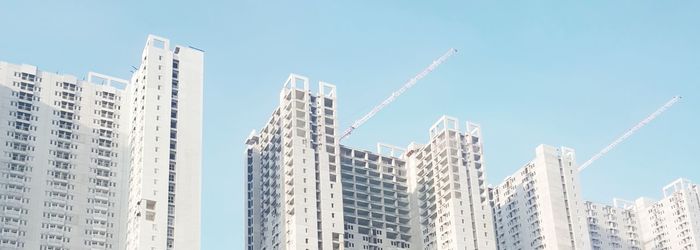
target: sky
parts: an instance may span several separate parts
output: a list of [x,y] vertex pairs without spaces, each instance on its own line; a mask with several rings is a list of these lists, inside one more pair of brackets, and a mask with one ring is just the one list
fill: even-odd
[[460,51],[343,142],[349,146],[374,150],[377,142],[405,146],[412,142],[427,142],[429,128],[442,114],[459,118],[462,128],[467,120],[482,125],[488,183],[497,184],[533,158],[535,147],[541,143],[574,148],[581,163],[674,96],[683,95],[683,100],[579,175],[583,198],[609,204],[614,197],[632,200],[642,196],[660,199],[662,187],[681,176],[700,183],[697,156],[700,151],[700,42],[700,2],[635,0],[477,2],[473,1],[83,1],[4,1],[0,6],[0,23],[4,23],[0,39],[0,61],[37,65],[41,70],[83,76],[92,71],[128,79],[132,65],[137,66],[148,33],[170,38],[173,44],[189,45],[205,50],[202,249],[236,249],[243,246],[244,220],[243,160],[244,140],[251,131],[262,127],[278,104],[279,92],[290,72],[310,77],[312,84],[322,80],[337,85],[339,123],[343,130],[451,47]]

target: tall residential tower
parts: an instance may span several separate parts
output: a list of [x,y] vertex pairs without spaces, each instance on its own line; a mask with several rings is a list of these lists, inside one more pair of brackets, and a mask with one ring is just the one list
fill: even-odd
[[133,75],[127,91],[130,117],[129,124],[130,166],[127,249],[147,250],[174,249],[198,249],[200,245],[202,115],[203,51],[189,47],[175,46],[171,49],[170,42],[166,39],[150,35],[143,51],[139,68]]
[[425,145],[411,144],[408,150],[385,145],[376,153],[338,144],[337,107],[335,87],[321,81],[317,94],[310,92],[307,78],[291,74],[280,95],[280,104],[260,132],[253,132],[246,141],[245,161],[246,215],[246,250],[311,249],[496,249],[491,210],[489,203],[482,156],[480,131],[477,125],[468,124],[465,134],[458,128],[456,119],[444,117],[430,131],[430,143]]
[[41,71],[30,65],[17,65],[0,62],[0,165],[0,249],[68,250],[73,249],[127,249],[131,250],[200,249],[201,138],[203,65],[203,52],[194,48],[175,46],[171,51],[168,39],[149,36],[141,60],[141,64],[130,81],[90,72],[86,79]]
[[700,249],[700,186],[689,181],[681,178],[663,188],[664,199],[657,201],[647,198],[639,198],[634,201],[626,201],[615,199],[613,206],[587,202],[588,225],[592,243],[593,249],[608,249],[655,250],[672,249],[693,250]]
[[[411,245],[409,198],[407,178],[408,172],[405,160],[390,152],[403,152],[404,150],[385,145],[379,147],[377,153],[341,146],[341,162],[342,176],[345,241],[346,249],[409,249]],[[384,154],[381,149],[388,149]]]
[[122,249],[125,230],[123,222],[128,177],[127,112],[124,105],[126,81],[90,72],[86,80],[80,80],[73,76],[44,72],[31,65],[15,65],[0,61],[0,153],[0,249]]
[[301,249],[341,249],[343,244],[343,214],[342,191],[340,176],[340,149],[337,138],[335,86],[322,82],[319,83],[319,93],[312,93],[309,89],[309,80],[303,76],[290,75],[280,95],[280,105],[273,111],[273,115],[259,134],[254,133],[247,139],[246,163],[247,193],[246,197],[247,225],[246,249],[252,250]]
[[406,154],[409,168],[409,193],[411,193],[412,227],[414,231],[413,245],[414,249],[496,249],[492,210],[490,206],[483,156],[481,130],[478,125],[467,122],[465,132],[460,128],[458,120],[451,117],[444,116],[429,129],[430,141],[425,145],[411,144]]
[[634,208],[633,203],[615,199],[613,205],[608,205],[589,202],[585,202],[588,225],[588,229],[591,242],[591,249],[596,250],[614,249],[635,250],[641,250],[641,235],[638,215]]
[[639,218],[639,223],[642,239],[643,249],[655,250],[658,249],[672,249],[693,250],[700,249],[700,186],[685,179],[678,179],[663,188],[664,198],[658,201],[654,201],[647,198],[639,198],[634,203],[637,214]]
[[536,148],[536,158],[507,178],[499,185],[492,190],[494,214],[498,249],[590,249],[590,242],[586,220],[585,207],[580,195],[577,168],[574,150],[565,147],[557,148],[546,145],[541,145]]

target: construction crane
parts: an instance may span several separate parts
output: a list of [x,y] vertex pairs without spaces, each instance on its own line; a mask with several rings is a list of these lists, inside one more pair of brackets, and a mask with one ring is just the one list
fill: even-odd
[[414,86],[417,82],[426,76],[440,65],[450,57],[456,53],[457,53],[457,49],[451,48],[450,50],[434,61],[426,68],[422,71],[406,82],[404,84],[401,88],[394,92],[386,99],[378,105],[374,107],[371,111],[358,120],[353,123],[350,128],[347,129],[339,139],[342,140],[347,137],[356,129],[362,125],[374,116],[380,111],[391,103],[398,97],[410,88]]
[[674,97],[653,113],[638,123],[603,149],[602,150],[580,166],[578,170],[579,172],[584,170],[594,162],[609,152],[618,145],[636,132],[643,127],[648,124],[679,101],[683,97],[679,96],[674,96]]

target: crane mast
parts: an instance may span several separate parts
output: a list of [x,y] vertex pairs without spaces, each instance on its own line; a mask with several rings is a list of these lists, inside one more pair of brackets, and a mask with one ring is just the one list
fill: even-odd
[[344,132],[340,138],[342,140],[347,137],[356,129],[362,125],[374,116],[380,111],[391,103],[398,97],[410,88],[414,86],[417,82],[426,76],[434,70],[450,57],[456,53],[457,53],[457,49],[452,48],[429,65],[429,66],[406,82],[404,84],[401,88],[391,94],[391,95],[378,105],[374,107],[371,111],[358,120],[357,120]]
[[599,152],[587,161],[580,165],[578,172],[582,171],[592,164],[594,162],[609,152],[640,129],[652,121],[679,101],[683,97],[679,96],[674,96],[674,97],[653,113],[638,123]]

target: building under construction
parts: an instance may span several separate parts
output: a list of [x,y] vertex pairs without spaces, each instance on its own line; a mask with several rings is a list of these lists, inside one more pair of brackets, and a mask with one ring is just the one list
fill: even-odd
[[582,201],[578,174],[679,101],[678,95],[623,134],[579,167],[573,149],[543,145],[536,148],[536,158],[494,187],[487,184],[480,125],[468,122],[462,127],[456,118],[443,116],[429,130],[429,141],[423,144],[413,143],[404,148],[379,143],[376,152],[357,149],[339,143],[458,51],[450,49],[342,133],[338,134],[336,88],[330,84],[319,81],[317,93],[310,90],[308,78],[292,74],[285,83],[280,95],[280,103],[260,132],[253,131],[246,141],[245,160],[246,220],[246,250],[309,249],[424,249],[428,250],[457,249],[698,249],[700,242],[700,198],[697,186],[682,181],[664,189],[674,189],[671,196],[657,203],[641,199],[633,205],[619,208]]
[[279,105],[261,131],[252,133],[247,140],[246,161],[246,249],[496,249],[494,230],[483,161],[481,133],[478,125],[468,123],[465,129],[460,128],[456,119],[443,117],[429,130],[430,140],[424,144],[411,144],[407,150],[385,145],[377,152],[356,149],[340,144],[337,126],[335,88],[321,81],[318,93],[310,92],[307,78],[291,74],[281,93]]
[[[443,116],[428,130],[429,140],[424,144],[413,143],[404,148],[379,143],[376,152],[358,149],[340,143],[337,121],[337,103],[335,86],[320,81],[317,93],[310,90],[308,78],[291,74],[280,94],[280,103],[264,127],[248,136],[245,161],[246,181],[246,249],[547,249],[697,249],[700,226],[700,199],[698,187],[686,181],[679,181],[665,188],[665,198],[657,203],[642,198],[632,204],[611,206],[584,201],[580,194],[581,186],[578,180],[579,166],[573,149],[543,145],[536,148],[535,158],[502,182],[491,187],[487,184],[480,125],[468,122],[463,126],[454,118]],[[662,109],[675,103],[675,98]]]

